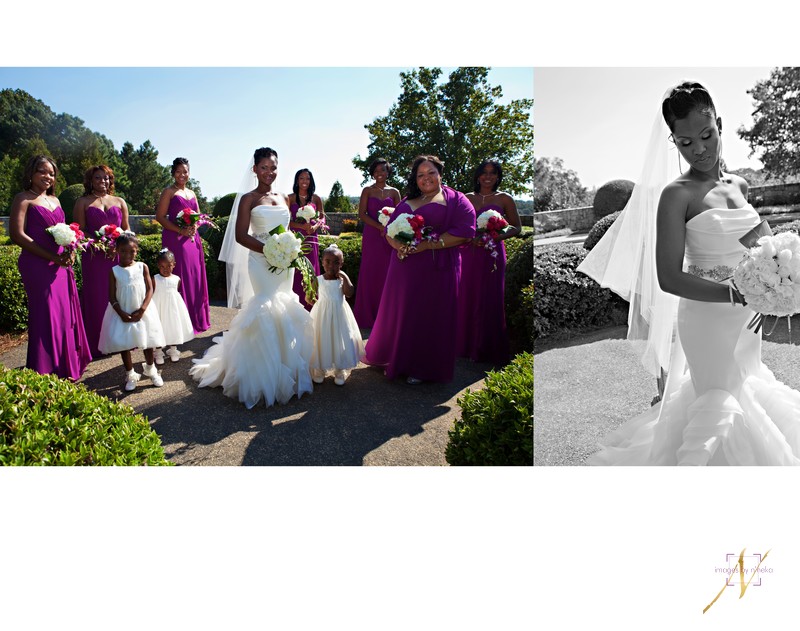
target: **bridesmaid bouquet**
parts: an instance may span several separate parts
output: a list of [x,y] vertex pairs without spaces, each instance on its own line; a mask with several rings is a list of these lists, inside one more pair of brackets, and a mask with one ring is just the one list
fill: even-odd
[[[413,215],[409,213],[400,213],[392,222],[388,224],[387,230],[387,234],[394,239],[413,249],[424,240],[438,241],[439,236],[431,226],[425,225],[425,221],[422,215]],[[402,260],[406,256],[398,252],[398,257]]]
[[386,227],[389,222],[390,218],[393,213],[395,209],[394,207],[384,206],[378,213],[378,220],[382,226]]
[[501,214],[494,210],[489,209],[480,214],[477,219],[477,226],[478,238],[481,242],[484,249],[488,250],[494,259],[493,272],[497,269],[496,259],[499,255],[496,241],[500,235],[509,225],[507,221]]
[[313,203],[300,207],[297,211],[295,219],[296,223],[308,223],[313,226],[319,225],[318,232],[328,233],[329,229],[325,220],[326,219],[319,220],[315,205]]
[[302,281],[307,302],[316,302],[316,295],[315,286],[316,276],[313,266],[304,254],[310,252],[310,246],[304,243],[304,238],[298,236],[294,233],[285,229],[283,225],[279,225],[271,231],[262,249],[263,254],[269,266],[269,271],[275,273],[293,268],[299,270],[302,276]]
[[122,229],[114,224],[106,224],[101,227],[95,234],[97,238],[93,240],[93,246],[101,250],[109,257],[113,252],[116,244],[116,239],[123,233]]
[[61,246],[68,251],[85,250],[93,241],[86,238],[78,223],[72,223],[68,225],[64,223],[58,223],[46,229],[46,230],[53,238],[57,245]]
[[[780,317],[789,316],[800,312],[800,237],[792,232],[787,232],[782,234],[762,236],[758,239],[755,246],[750,248],[734,271],[733,279],[736,287],[742,294],[750,307],[758,312],[748,326],[758,333],[767,315]],[[769,335],[776,329],[774,324],[772,329],[765,335]],[[791,321],[788,328],[791,334]]]
[[[182,210],[176,214],[176,222],[180,227],[201,226],[206,225],[210,226],[214,229],[218,229],[217,225],[208,214],[191,211],[186,211]],[[191,238],[193,243],[195,240],[194,235]]]

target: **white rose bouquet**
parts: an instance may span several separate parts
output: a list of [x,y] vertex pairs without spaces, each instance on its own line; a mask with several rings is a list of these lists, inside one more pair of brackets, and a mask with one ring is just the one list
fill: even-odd
[[775,235],[763,236],[757,240],[756,246],[750,249],[734,271],[733,279],[736,287],[752,309],[758,312],[749,326],[758,332],[763,323],[765,316],[790,316],[800,311],[800,237],[791,231]]
[[69,251],[80,250],[84,250],[92,241],[86,238],[78,223],[73,222],[69,225],[65,223],[57,223],[45,230],[53,237],[55,243]]
[[316,278],[314,268],[304,254],[310,251],[310,247],[304,244],[304,239],[285,229],[282,224],[271,231],[269,236],[263,246],[262,251],[269,266],[269,272],[279,273],[290,268],[294,268],[300,271],[307,302],[311,303],[316,300],[315,282]]
[[386,227],[389,222],[390,218],[393,213],[395,209],[394,207],[385,206],[379,210],[378,215],[378,221],[382,226]]

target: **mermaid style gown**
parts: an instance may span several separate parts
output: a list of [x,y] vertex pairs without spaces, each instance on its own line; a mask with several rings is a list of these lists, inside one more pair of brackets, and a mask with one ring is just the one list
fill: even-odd
[[[677,338],[674,342],[667,385],[662,402],[618,428],[605,439],[605,447],[588,460],[589,465],[800,465],[800,393],[781,383],[761,361],[761,335],[745,328],[755,313],[747,307],[680,299],[677,317]],[[738,239],[761,221],[755,210],[749,205],[739,209],[709,209],[686,222],[686,272],[714,280],[729,277],[745,251]]]
[[[320,264],[318,239],[316,234],[309,234],[299,231],[294,232],[299,236],[304,237],[304,244],[312,247],[306,256],[311,263],[314,271],[316,277],[321,273]],[[293,283],[293,291],[299,298],[301,304],[308,312],[313,307],[307,303],[305,299],[305,293],[302,284],[301,274],[296,273]],[[291,221],[296,221],[296,214],[300,207],[298,204],[293,202],[290,206]],[[313,203],[312,206],[316,207]]]
[[[210,313],[208,289],[202,239],[199,234],[194,234],[194,241],[189,237],[185,237],[170,230],[164,230],[162,234],[162,246],[172,251],[175,257],[175,267],[173,271],[181,280],[180,291],[190,315],[195,333],[200,333],[207,330],[210,326]],[[175,194],[170,201],[167,215],[170,221],[177,223],[176,217],[180,210],[198,212],[197,202],[195,198],[188,200]]]
[[[251,409],[263,399],[268,407],[276,402],[285,403],[294,395],[300,397],[313,389],[309,366],[313,348],[313,323],[310,315],[299,303],[292,289],[294,268],[277,273],[270,272],[265,257],[260,253],[249,251],[248,270],[254,293],[231,322],[230,329],[214,339],[214,344],[201,359],[195,359],[189,374],[203,387],[222,386],[225,395],[239,400]],[[264,243],[270,231],[280,224],[288,227],[289,211],[285,206],[261,206],[251,209],[251,234]]]
[[[28,339],[26,367],[42,374],[54,374],[62,378],[78,380],[92,358],[85,332],[78,293],[72,267],[63,267],[22,249],[18,262],[18,267],[28,299]],[[53,253],[59,253],[63,251],[46,229],[56,224],[66,222],[63,210],[59,207],[52,211],[46,207],[30,204],[26,216],[25,230],[27,235],[40,246]]]
[[[377,314],[391,256],[394,250],[387,242],[382,231],[364,224],[362,236],[362,258],[358,276],[358,284],[356,291],[354,314],[359,326],[363,328],[371,328],[374,324]],[[382,199],[370,197],[367,202],[367,213],[373,220],[378,221],[378,212],[385,206],[393,206],[395,201],[390,197]]]
[[[497,258],[493,257],[490,251],[483,247],[470,244],[461,249],[461,277],[458,302],[457,350],[459,356],[469,358],[477,362],[490,362],[497,366],[502,366],[508,363],[510,353],[505,316],[504,299],[504,290],[506,263],[506,252],[504,242],[500,241],[496,243]],[[504,215],[502,207],[491,204],[481,208],[476,214],[492,209]]]
[[[99,248],[91,247],[81,255],[82,273],[81,306],[84,324],[92,356],[98,359],[101,355],[98,346],[101,328],[106,308],[109,304],[109,274],[111,269],[120,262],[117,254],[110,258]],[[109,224],[120,226],[122,219],[122,210],[115,205],[105,210],[92,206],[86,208],[86,233],[91,239],[102,226]]]

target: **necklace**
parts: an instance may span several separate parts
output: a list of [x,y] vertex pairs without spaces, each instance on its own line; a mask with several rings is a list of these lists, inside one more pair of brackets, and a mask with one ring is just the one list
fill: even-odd
[[493,191],[488,194],[484,195],[485,194],[478,193],[478,195],[480,195],[482,199],[482,203],[485,203],[486,198],[494,196],[496,193],[496,191]]
[[423,203],[427,200],[429,201],[433,199],[436,195],[442,192],[440,188],[438,190],[432,193],[428,194],[422,196],[421,199]]
[[55,208],[50,201],[46,191],[40,192],[42,193],[38,193],[31,188],[27,190],[37,197],[43,197],[45,202],[51,211],[55,209]]
[[385,186],[382,188],[378,187],[377,183],[372,186],[382,195],[383,195],[386,187]]

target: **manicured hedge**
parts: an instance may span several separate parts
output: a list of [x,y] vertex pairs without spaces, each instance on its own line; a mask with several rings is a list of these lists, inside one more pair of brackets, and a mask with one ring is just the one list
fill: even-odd
[[624,324],[627,320],[628,304],[611,291],[600,287],[594,280],[575,271],[588,252],[578,243],[560,243],[537,247],[534,252],[534,284],[536,292],[534,303],[534,338],[547,336],[559,331],[576,331],[611,325]]
[[621,213],[621,211],[617,211],[598,220],[591,229],[583,243],[583,247],[588,251],[591,251],[608,230]]
[[593,201],[593,207],[596,218],[602,217],[617,211],[621,211],[627,203],[635,185],[632,181],[621,179],[610,181],[600,187],[595,194]]
[[236,193],[229,193],[220,198],[215,204],[212,212],[212,216],[220,218],[229,216],[232,210],[232,207],[236,197]]
[[0,365],[0,465],[168,465],[159,437],[151,428],[147,420],[127,405],[113,402],[89,390],[82,384],[78,384],[50,375],[41,375],[29,369],[9,370]]
[[[515,238],[505,240],[507,251],[507,259],[505,283],[505,305],[506,321],[512,326],[509,331],[512,343],[512,348],[520,348],[524,350],[533,350],[528,341],[532,338],[532,331],[525,329],[529,321],[526,312],[527,306],[523,299],[523,290],[532,284],[534,276],[534,240],[530,232],[528,237],[523,239]],[[511,242],[516,242],[510,247]]]
[[449,440],[445,453],[446,461],[452,465],[484,465],[507,466],[512,465],[533,466],[533,354],[523,353],[514,358],[510,364],[498,372],[488,372],[482,389],[464,394],[457,402],[462,411],[461,418],[457,419],[449,435]]
[[15,245],[0,246],[0,332],[14,332],[26,330],[28,325],[28,316],[27,297],[18,268],[18,259],[22,249]]

